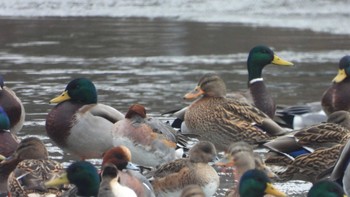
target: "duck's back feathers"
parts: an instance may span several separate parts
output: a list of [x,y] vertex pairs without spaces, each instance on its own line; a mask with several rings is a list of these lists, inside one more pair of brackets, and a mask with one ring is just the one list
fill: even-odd
[[46,188],[43,184],[46,181],[48,181],[58,177],[64,170],[63,166],[59,163],[53,160],[24,160],[18,164],[15,170],[10,174],[8,181],[9,191],[12,196],[29,196],[32,194],[46,195],[53,194],[51,195],[61,196],[64,191],[68,190],[68,185],[64,185],[57,187]]

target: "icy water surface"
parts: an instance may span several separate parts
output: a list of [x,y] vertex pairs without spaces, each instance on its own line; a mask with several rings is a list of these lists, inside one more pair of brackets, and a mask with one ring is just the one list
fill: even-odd
[[[241,1],[223,6],[225,1],[192,1],[186,4],[182,1],[98,1],[83,1],[30,0],[25,2],[15,1],[0,1],[0,68],[8,86],[12,88],[23,101],[27,113],[25,126],[18,136],[37,136],[45,141],[53,158],[68,164],[72,161],[72,157],[55,146],[45,134],[45,119],[48,112],[53,106],[48,103],[50,99],[62,92],[69,81],[77,77],[86,77],[92,79],[98,90],[99,102],[110,105],[123,112],[132,104],[137,102],[145,105],[150,115],[161,118],[165,121],[169,117],[161,117],[161,113],[188,105],[182,99],[183,95],[194,87],[202,73],[217,72],[223,77],[230,91],[245,89],[247,85],[246,59],[250,48],[258,44],[264,44],[272,47],[278,55],[294,63],[295,67],[266,66],[263,76],[269,89],[278,104],[291,105],[319,101],[323,92],[330,84],[337,71],[337,64],[340,58],[350,52],[349,28],[344,28],[344,18],[349,14],[344,11],[347,1],[336,1],[330,6],[331,1],[321,1],[316,4],[320,7],[313,14],[309,12],[314,5],[307,3],[302,8],[298,9],[288,1],[259,1],[259,5],[277,11],[273,12],[251,6],[251,1]],[[278,183],[279,187],[291,196],[303,196],[311,184],[298,181]],[[232,177],[226,174],[222,179],[221,189],[216,196],[222,196],[225,189],[232,185]],[[253,20],[254,16],[259,16],[257,20]]]

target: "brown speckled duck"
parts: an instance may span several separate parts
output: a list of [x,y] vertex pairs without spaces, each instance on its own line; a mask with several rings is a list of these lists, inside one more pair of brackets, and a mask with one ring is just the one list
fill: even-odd
[[172,197],[179,196],[184,188],[188,185],[195,184],[200,186],[207,197],[214,195],[219,186],[219,177],[216,171],[213,167],[208,164],[208,162],[212,162],[216,157],[216,151],[215,147],[211,142],[205,141],[200,141],[191,148],[189,152],[189,158],[184,158],[178,159],[160,166],[153,172],[153,179],[152,183],[156,196],[163,196]]
[[[246,102],[254,105],[263,112],[267,114],[271,118],[275,117],[276,107],[275,102],[268,90],[266,86],[262,77],[262,72],[265,67],[270,64],[282,66],[292,66],[293,63],[286,61],[276,55],[269,47],[262,45],[257,45],[250,50],[249,55],[247,59],[248,81],[248,86],[249,90],[231,92],[226,96],[233,98],[242,102]],[[176,128],[181,128],[181,130],[185,130],[187,128],[181,123],[184,119],[184,115],[187,108],[186,106],[184,109],[167,112],[173,114],[177,119],[171,125]]]
[[279,137],[268,142],[263,145],[271,150],[267,155],[266,159],[266,163],[273,165],[281,165],[283,166],[290,163],[298,156],[304,154],[308,154],[315,151],[316,149],[325,148],[329,148],[335,145],[342,144],[346,143],[350,136],[350,112],[346,111],[338,111],[331,114],[328,118],[327,122],[317,124],[292,132],[287,135]]
[[226,98],[226,86],[223,80],[216,74],[206,74],[199,80],[198,84],[194,90],[183,97],[186,99],[197,99],[187,108],[185,115],[185,124],[189,133],[199,135],[199,139],[213,142],[218,150],[223,151],[233,142],[238,141],[245,141],[251,144],[267,142],[272,136],[275,136],[285,134],[286,131],[259,109],[247,103],[238,101],[231,98]]
[[225,153],[224,157],[215,163],[218,166],[229,167],[233,166],[234,183],[232,188],[230,188],[226,194],[226,196],[239,196],[238,191],[238,183],[244,173],[249,170],[253,169],[257,169],[263,171],[268,177],[272,178],[276,178],[276,176],[264,162],[262,156],[257,153],[253,151],[253,147],[247,143],[242,141],[243,142],[237,142],[230,145]]
[[59,162],[49,159],[47,149],[41,140],[35,137],[28,137],[21,141],[15,153],[9,158],[0,163],[0,184],[1,192],[3,193],[8,191],[12,196],[21,196],[25,197],[33,195],[55,195],[60,196],[64,190],[68,189],[68,186],[46,188],[43,183],[59,176],[64,170],[63,166]]
[[322,173],[334,165],[337,160],[339,155],[346,143],[350,138],[350,132],[349,128],[350,118],[349,112],[345,111],[337,111],[330,115],[327,123],[322,123],[297,131],[292,135],[283,136],[275,139],[263,145],[271,150],[267,155],[266,163],[270,165],[284,166],[287,170],[276,172],[280,180],[286,181],[295,179],[313,182],[317,181],[322,177]]
[[340,59],[338,73],[334,79],[333,78],[332,84],[324,93],[321,101],[323,109],[328,115],[335,111],[342,110],[350,111],[350,92],[348,91],[350,87],[350,56],[348,55]]
[[113,146],[112,132],[114,124],[119,120],[124,119],[124,115],[113,107],[99,103],[97,103],[97,92],[95,87],[91,80],[84,78],[78,78],[69,82],[64,92],[59,96],[49,101],[52,103],[59,103],[48,113],[46,120],[46,131],[48,136],[62,149],[71,153],[75,156],[81,159],[96,158],[101,158],[104,152]]
[[3,77],[0,74],[0,104],[4,109],[8,116],[10,120],[10,129],[11,133],[15,134],[22,129],[25,118],[25,110],[23,105],[21,101],[17,96],[14,91],[9,88],[5,86]]

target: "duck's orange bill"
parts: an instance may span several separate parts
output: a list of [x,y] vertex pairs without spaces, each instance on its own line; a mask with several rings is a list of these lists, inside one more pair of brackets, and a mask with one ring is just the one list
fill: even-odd
[[228,154],[226,155],[221,159],[214,163],[214,165],[224,167],[233,167],[235,164],[232,156]]
[[188,93],[184,96],[184,99],[188,100],[192,100],[197,98],[205,93],[198,85],[194,90]]

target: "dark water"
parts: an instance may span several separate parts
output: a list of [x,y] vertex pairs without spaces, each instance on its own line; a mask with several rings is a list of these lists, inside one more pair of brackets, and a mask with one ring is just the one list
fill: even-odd
[[[71,157],[53,145],[45,132],[45,119],[48,112],[53,106],[47,102],[59,94],[70,80],[77,77],[86,77],[92,79],[98,90],[99,102],[110,105],[123,112],[133,103],[143,103],[151,115],[159,117],[161,113],[188,105],[182,99],[183,95],[194,87],[202,73],[217,72],[225,79],[229,90],[245,89],[247,85],[246,61],[248,50],[258,44],[265,44],[274,48],[278,55],[296,64],[292,68],[269,66],[265,69],[263,75],[270,90],[278,104],[301,104],[320,100],[323,92],[330,84],[331,79],[335,76],[339,59],[350,52],[350,35],[335,35],[290,29],[284,29],[253,27],[246,27],[239,24],[182,22],[161,19],[125,18],[45,18],[0,18],[0,68],[8,86],[14,90],[24,103],[26,111],[26,124],[18,136],[22,137],[32,135],[42,138],[48,146],[52,157],[66,163],[71,162]],[[298,196],[305,184],[292,182],[288,184],[279,184],[292,196]],[[222,187],[230,185],[229,179]]]

